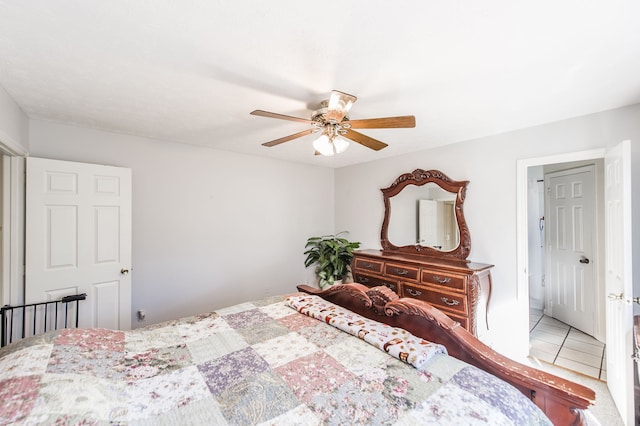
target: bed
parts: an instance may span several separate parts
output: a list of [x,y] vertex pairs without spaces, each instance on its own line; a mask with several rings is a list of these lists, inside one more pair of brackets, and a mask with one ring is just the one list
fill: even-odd
[[386,287],[368,288],[359,284],[345,284],[322,291],[299,285],[299,293],[242,304],[212,312],[129,331],[98,329],[61,329],[15,342],[0,350],[0,424],[247,424],[276,425],[299,424],[455,424],[524,425],[584,424],[584,411],[596,397],[590,389],[515,363],[493,352],[460,326],[427,303],[413,299],[401,299]]

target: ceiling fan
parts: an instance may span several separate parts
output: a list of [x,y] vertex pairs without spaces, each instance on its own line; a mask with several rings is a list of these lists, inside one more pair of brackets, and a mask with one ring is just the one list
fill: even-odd
[[309,129],[264,143],[263,146],[271,147],[314,133],[321,133],[320,137],[313,143],[317,155],[329,156],[343,152],[349,145],[347,138],[366,147],[378,151],[388,146],[387,144],[358,132],[352,129],[404,128],[415,128],[415,116],[403,116],[354,120],[349,119],[348,113],[353,104],[357,99],[356,97],[333,89],[329,99],[321,102],[320,108],[312,113],[311,119],[307,119],[260,110],[253,111],[249,114],[253,115],[305,123],[311,125]]

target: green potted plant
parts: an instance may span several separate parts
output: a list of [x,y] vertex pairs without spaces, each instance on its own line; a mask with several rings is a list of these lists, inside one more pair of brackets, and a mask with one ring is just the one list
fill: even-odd
[[335,235],[329,235],[318,237],[312,237],[308,239],[305,247],[307,250],[303,253],[307,256],[305,260],[305,268],[316,264],[315,272],[319,280],[319,287],[322,289],[333,284],[337,281],[342,281],[348,278],[350,274],[350,266],[353,256],[353,251],[360,246],[360,242],[352,242],[341,236],[346,233],[346,230]]

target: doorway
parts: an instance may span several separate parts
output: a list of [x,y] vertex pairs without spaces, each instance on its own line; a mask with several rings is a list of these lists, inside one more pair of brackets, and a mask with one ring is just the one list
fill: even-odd
[[[547,164],[529,168],[529,179],[535,186],[529,190],[528,227],[529,252],[528,257],[530,306],[543,310],[545,314],[559,319],[603,342],[605,337],[603,289],[604,272],[603,197],[604,162],[601,158],[584,161]],[[559,308],[566,308],[566,297],[578,293],[572,299],[574,305],[568,314]],[[574,194],[573,201],[558,200],[558,198],[569,198],[568,194],[560,196],[553,194],[560,189]],[[563,275],[565,280],[576,284],[571,288],[557,290],[563,284],[558,275]],[[576,315],[588,318],[571,318]],[[563,257],[569,257],[562,265]]]
[[528,271],[530,315],[529,336],[530,354],[540,360],[572,370],[599,379],[606,380],[604,361],[604,294],[602,261],[604,252],[602,195],[603,181],[603,158],[587,160],[542,164],[528,167],[528,207],[527,211],[528,247]]
[[[633,296],[631,241],[632,194],[631,187],[631,140],[625,140],[612,147],[543,157],[518,160],[517,165],[516,217],[517,231],[517,304],[523,315],[519,317],[522,329],[528,329],[529,295],[529,241],[527,229],[528,223],[528,172],[531,167],[577,161],[592,161],[596,159],[604,159],[604,192],[605,198],[599,203],[606,207],[604,226],[606,249],[603,257],[605,274],[601,295],[606,295],[605,307],[606,339],[607,387],[621,415],[629,424],[633,424],[633,383],[629,380],[634,376],[632,355],[633,351],[633,307],[630,301]],[[528,333],[518,346],[521,356],[528,357]]]
[[[528,211],[530,203],[528,199],[530,182],[529,177],[529,171],[538,166],[577,162],[592,162],[598,159],[604,159],[609,150],[605,148],[585,151],[573,152],[542,157],[523,159],[517,161],[516,190],[517,259],[517,301],[522,313],[520,318],[521,324],[521,329],[528,333],[520,338],[518,348],[519,356],[527,358],[529,354],[529,340],[528,336],[529,324],[529,299],[530,293],[529,257],[530,245],[528,227],[530,223],[528,216]],[[533,223],[538,227],[537,218]]]
[[601,169],[601,165],[591,164],[585,166],[575,167],[569,164],[567,169],[555,172],[545,172],[544,178],[545,188],[545,212],[547,237],[545,246],[547,287],[545,287],[547,304],[545,313],[591,336],[596,334],[596,314],[598,305],[597,276],[596,272],[600,261],[597,248],[598,241],[599,217],[596,207],[596,199],[601,197],[596,195],[596,168]]

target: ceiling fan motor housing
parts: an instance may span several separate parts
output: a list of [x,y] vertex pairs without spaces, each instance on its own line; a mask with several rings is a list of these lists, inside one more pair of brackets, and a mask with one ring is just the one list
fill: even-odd
[[311,120],[314,122],[313,125],[318,131],[322,130],[326,128],[330,125],[333,125],[335,134],[345,134],[347,130],[352,127],[348,122],[350,117],[347,115],[344,116],[341,122],[337,122],[334,120],[327,120],[326,115],[328,111],[328,106],[329,100],[324,100],[320,102],[320,107],[312,112],[311,116]]

